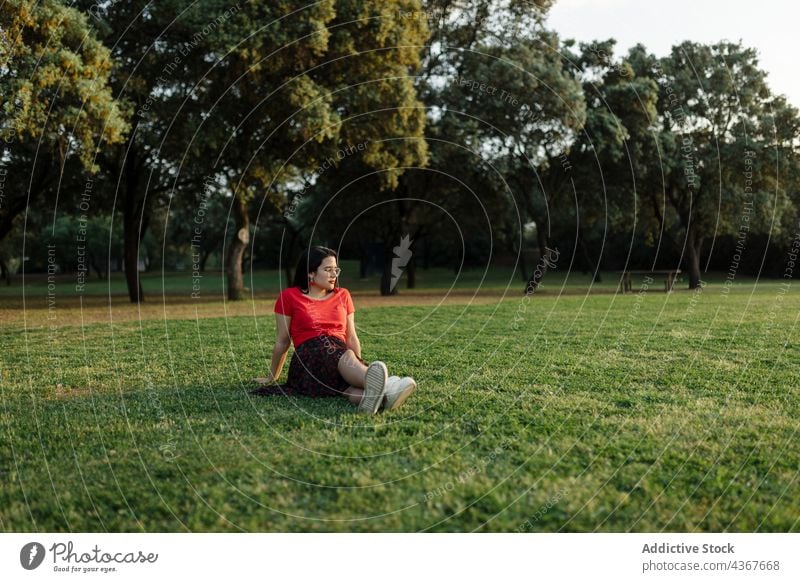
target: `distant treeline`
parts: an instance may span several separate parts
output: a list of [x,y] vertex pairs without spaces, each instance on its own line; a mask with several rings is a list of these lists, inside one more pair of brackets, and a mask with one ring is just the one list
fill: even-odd
[[395,293],[390,274],[398,247],[411,252],[406,271],[411,286],[416,268],[482,266],[488,262],[521,263],[521,290],[540,258],[557,249],[559,265],[590,273],[625,268],[683,268],[691,288],[698,287],[706,270],[746,275],[781,276],[800,231],[799,115],[783,96],[772,94],[754,50],[735,43],[683,43],[659,59],[639,45],[618,56],[612,39],[580,44],[560,38],[547,24],[548,2],[371,0],[281,3],[180,0],[114,2],[42,0],[7,0],[0,8],[0,276],[58,268],[85,279],[124,270],[131,302],[144,301],[139,270],[226,270],[229,298],[241,297],[246,269],[291,268],[306,244],[325,244],[360,262],[362,274],[381,273],[381,293]]

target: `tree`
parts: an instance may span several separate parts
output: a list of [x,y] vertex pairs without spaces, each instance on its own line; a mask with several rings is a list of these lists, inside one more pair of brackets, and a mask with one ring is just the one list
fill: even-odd
[[[242,257],[250,241],[249,204],[263,191],[263,197],[283,216],[295,200],[284,196],[286,183],[314,183],[322,167],[353,149],[366,166],[382,170],[382,187],[392,188],[405,166],[425,163],[426,145],[422,137],[425,115],[416,97],[410,73],[419,63],[419,48],[428,37],[424,21],[397,17],[401,10],[420,10],[417,0],[375,1],[330,0],[291,13],[285,6],[262,3],[247,3],[224,28],[228,46],[218,51],[225,56],[215,68],[207,94],[216,96],[214,107],[206,112],[203,132],[212,138],[206,142],[223,145],[213,163],[230,187],[234,232],[227,250],[228,298],[237,300],[243,292]],[[267,30],[254,35],[254,23],[266,23]]]
[[[403,253],[415,250],[423,239],[428,243],[434,234],[442,234],[442,221],[449,223],[452,216],[473,243],[476,232],[468,225],[485,220],[478,201],[468,199],[452,178],[443,178],[445,174],[455,175],[475,187],[496,217],[502,215],[509,205],[507,188],[503,179],[480,163],[479,141],[487,134],[468,133],[471,129],[469,116],[443,121],[442,87],[458,77],[463,62],[478,45],[485,44],[488,51],[495,50],[500,37],[511,43],[519,38],[529,38],[550,2],[517,2],[481,1],[475,2],[429,1],[424,3],[424,13],[413,9],[413,5],[397,3],[389,14],[411,23],[425,22],[434,31],[430,41],[424,46],[422,65],[415,79],[417,93],[423,98],[428,114],[425,137],[430,149],[431,171],[415,168],[406,169],[395,185],[380,185],[380,179],[393,177],[390,172],[381,172],[369,177],[371,168],[380,168],[378,164],[365,162],[358,157],[349,157],[313,185],[305,199],[304,215],[313,219],[323,214],[318,229],[337,240],[346,232],[360,253],[362,266],[378,244],[383,267],[379,292],[384,295],[396,292],[396,265],[404,260],[394,252],[406,240],[412,241]],[[409,285],[414,285],[415,251],[406,266]],[[460,256],[463,247],[448,242],[447,251],[453,251],[453,256]],[[347,203],[327,204],[329,198],[335,194]],[[380,131],[384,138],[393,136],[390,125]],[[380,212],[373,210],[367,219],[363,213],[370,208],[380,208]],[[461,147],[443,145],[447,141],[456,141]],[[503,200],[495,204],[495,196]],[[393,201],[387,204],[387,194]],[[460,239],[455,231],[453,239]]]
[[[304,196],[292,222],[302,226],[298,230],[304,239],[310,241],[328,240],[335,241],[337,246],[360,256],[362,276],[367,264],[378,257],[382,270],[379,288],[381,295],[391,295],[397,292],[399,266],[413,284],[414,269],[413,258],[422,238],[429,235],[432,228],[441,231],[453,226],[448,214],[452,207],[463,204],[458,198],[448,198],[446,184],[433,183],[432,174],[420,168],[407,169],[398,185],[388,197],[384,188],[386,177],[375,171],[358,158],[344,160],[333,170],[325,173]],[[473,213],[480,212],[480,208],[472,208]]]
[[[121,107],[113,97],[109,84],[112,63],[109,52],[98,40],[82,13],[55,0],[7,0],[0,8],[0,94],[3,100],[0,110],[0,166],[3,176],[0,193],[0,241],[15,227],[15,218],[31,206],[40,204],[44,196],[56,196],[65,173],[74,175],[82,169],[91,174],[97,172],[96,155],[106,145],[122,142],[128,128]],[[80,165],[69,166],[74,158]]]
[[[522,225],[532,220],[536,222],[540,256],[546,255],[554,200],[540,176],[550,162],[568,151],[585,119],[585,105],[580,83],[567,68],[560,54],[560,42],[554,34],[541,30],[534,37],[522,36],[507,39],[509,45],[486,42],[460,54],[452,72],[440,89],[429,93],[431,99],[442,111],[432,130],[439,138],[464,145],[499,171],[499,175],[490,180],[490,189],[480,191],[488,206],[513,205],[519,209],[516,228],[520,241]],[[443,158],[444,165],[459,176],[471,165],[458,155],[451,160]],[[522,247],[515,249],[522,255]]]
[[[671,54],[659,60],[647,55],[642,47],[633,48],[629,57],[637,72],[657,80],[659,87],[658,116],[653,120],[658,142],[658,164],[653,164],[642,201],[655,218],[654,225],[662,232],[678,226],[682,232],[690,289],[701,285],[701,260],[707,241],[724,234],[746,238],[748,233],[762,231],[780,223],[781,216],[791,208],[790,199],[781,194],[781,177],[774,172],[776,161],[792,162],[797,133],[796,111],[787,106],[785,100],[772,94],[766,83],[766,73],[759,68],[756,51],[728,41],[709,45],[686,42],[672,48]],[[778,118],[785,119],[781,127],[772,123]]]
[[105,44],[110,47],[115,65],[110,79],[118,99],[127,107],[131,129],[124,144],[103,152],[101,163],[104,173],[96,191],[106,196],[122,213],[125,273],[130,301],[137,303],[145,299],[138,271],[141,245],[147,233],[155,206],[167,207],[173,204],[198,205],[203,197],[207,158],[200,157],[207,151],[192,146],[196,127],[209,104],[202,102],[197,86],[208,82],[204,75],[217,59],[209,42],[239,8],[221,0],[161,0],[157,3],[146,0],[133,0],[129,2],[98,2],[91,0],[77,0],[76,4],[88,14]]
[[[657,85],[651,78],[637,76],[628,61],[614,57],[614,39],[599,42],[581,43],[577,54],[572,51],[573,42],[568,42],[562,52],[567,65],[582,85],[586,108],[586,121],[567,150],[558,156],[550,155],[541,173],[551,206],[560,210],[551,214],[557,230],[569,241],[575,241],[575,250],[598,281],[601,258],[600,250],[610,233],[623,232],[636,222],[636,193],[638,181],[646,170],[650,158],[645,155],[652,148],[651,121],[656,115]],[[571,206],[575,212],[567,212]]]
[[[105,279],[122,245],[121,237],[112,228],[112,217],[99,215],[90,217],[82,216],[78,217],[62,214],[52,224],[53,242],[60,248],[70,248],[75,249],[70,260],[61,265],[63,269],[75,272],[79,275],[79,282],[88,279],[93,269],[98,279]],[[76,233],[80,233],[80,242],[76,244]]]

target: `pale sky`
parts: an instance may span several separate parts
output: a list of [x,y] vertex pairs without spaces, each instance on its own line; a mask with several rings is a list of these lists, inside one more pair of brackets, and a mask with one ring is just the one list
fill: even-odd
[[800,4],[797,0],[675,0],[664,1],[644,0],[557,0],[549,14],[549,27],[557,31],[562,38],[573,38],[579,41],[602,40],[613,36],[617,41],[615,55],[625,54],[628,48],[640,42],[651,52],[659,56],[665,56],[672,46],[686,40],[708,43],[721,40],[742,41],[744,46],[758,49],[760,67],[768,73],[768,83],[774,93],[784,94],[794,106],[800,108],[800,70],[797,47]]

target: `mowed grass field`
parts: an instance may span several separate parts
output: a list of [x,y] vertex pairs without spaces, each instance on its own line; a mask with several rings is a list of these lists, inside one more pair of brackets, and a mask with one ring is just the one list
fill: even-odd
[[645,292],[615,295],[613,275],[589,291],[588,279],[573,278],[564,289],[557,273],[549,275],[542,295],[523,299],[521,281],[498,275],[482,286],[480,272],[466,277],[451,292],[445,272],[435,282],[420,275],[421,287],[392,298],[377,298],[369,285],[352,284],[365,359],[384,359],[392,373],[415,376],[420,388],[401,410],[372,417],[359,416],[345,400],[250,396],[250,378],[265,373],[274,339],[273,290],[232,305],[212,296],[192,303],[184,284],[179,295],[160,296],[153,280],[149,302],[141,308],[125,304],[125,297],[80,298],[61,293],[51,308],[36,285],[23,310],[19,294],[4,292],[0,338],[0,531],[33,531],[800,531],[800,292],[777,281],[739,280],[729,291],[713,277],[703,291],[660,292],[658,281]]

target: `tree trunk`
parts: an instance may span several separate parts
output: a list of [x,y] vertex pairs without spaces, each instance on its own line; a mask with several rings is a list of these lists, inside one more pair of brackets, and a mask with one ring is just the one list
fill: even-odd
[[89,262],[91,267],[96,273],[98,279],[103,280],[105,277],[105,273],[99,265],[97,260],[93,254],[89,253]]
[[288,262],[286,265],[284,269],[284,274],[286,278],[287,284],[286,282],[286,287],[289,287],[293,285],[293,273],[291,267]]
[[594,261],[591,256],[589,250],[582,233],[579,233],[578,242],[581,248],[588,270],[593,274],[593,283],[600,283],[601,281],[599,258],[597,262]]
[[[137,163],[135,144],[128,142],[123,170],[125,174],[124,185],[123,219],[124,269],[130,302],[139,304],[145,300],[138,269],[140,244],[144,234],[143,215],[144,199],[140,205],[138,196],[139,182],[139,169]],[[131,135],[135,133],[135,129]]]
[[292,286],[294,282],[294,274],[293,270],[294,266],[292,259],[294,252],[294,248],[296,243],[300,237],[302,230],[296,231],[291,227],[290,223],[286,220],[285,225],[285,232],[289,233],[288,241],[284,248],[286,259],[286,261],[282,263],[284,266],[284,273],[286,280],[286,287]]
[[380,283],[380,294],[383,296],[393,295],[397,293],[397,287],[392,285],[392,262],[394,255],[391,246],[387,246],[384,250],[384,259],[383,270]]
[[549,254],[548,242],[546,234],[538,221],[536,223],[537,241],[539,252],[539,258],[533,271],[527,281],[524,293],[528,295],[534,294],[537,290],[548,268],[548,263],[547,259]]
[[360,279],[367,279],[368,256],[367,247],[364,245],[359,245],[359,275]]
[[546,272],[551,268],[556,268],[560,252],[556,249],[552,249],[545,245],[542,253],[528,281],[524,291],[527,296],[536,293]]
[[134,226],[129,225],[126,217],[125,224],[124,243],[125,247],[124,254],[124,267],[126,280],[130,302],[135,303],[139,303],[144,301],[144,295],[138,271],[138,234]]
[[211,255],[213,251],[211,250],[205,250],[201,249],[200,255],[199,270],[202,273],[204,273],[206,269],[206,264]]
[[687,238],[687,253],[689,277],[689,289],[696,289],[702,285],[701,278],[700,262],[703,240],[703,236],[698,236],[693,227],[690,227]]
[[412,256],[408,263],[406,267],[407,285],[407,289],[414,289],[416,286],[416,260],[415,256]]
[[547,256],[548,248],[548,238],[546,233],[542,227],[540,222],[536,220],[537,240],[539,252],[539,261],[541,262],[542,259]]
[[228,299],[233,301],[241,299],[244,291],[243,266],[243,259],[246,248],[249,242],[249,216],[247,210],[247,205],[240,196],[234,195],[232,203],[235,223],[235,232],[230,246],[227,266],[228,284]]
[[547,271],[548,267],[547,263],[543,260],[539,260],[536,267],[528,279],[524,293],[527,295],[535,294],[539,287],[544,276]]
[[14,219],[28,208],[28,201],[30,201],[32,205],[35,204],[36,196],[31,194],[30,198],[22,196],[11,203],[10,207],[5,209],[6,211],[0,219],[0,242],[14,229]]
[[10,270],[6,262],[3,258],[0,258],[0,274],[5,281],[7,286],[11,286],[11,277]]
[[518,259],[519,268],[523,281],[527,281],[527,275],[528,271],[527,262],[525,259],[524,242],[524,236],[519,247],[515,244],[511,244],[511,253],[517,253]]
[[138,270],[139,250],[139,244],[140,240],[139,233],[136,206],[133,194],[129,193],[125,200],[123,237],[124,247],[124,269],[130,302],[135,303],[139,303],[144,301],[144,295]]

